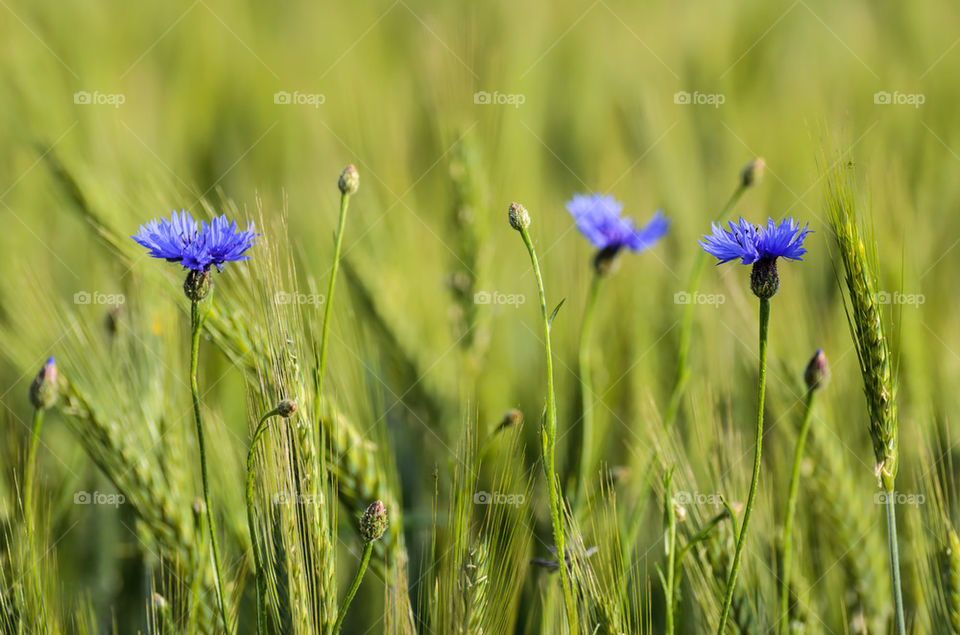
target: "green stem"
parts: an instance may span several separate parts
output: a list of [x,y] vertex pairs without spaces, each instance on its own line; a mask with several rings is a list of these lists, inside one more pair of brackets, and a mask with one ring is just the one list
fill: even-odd
[[564,530],[562,522],[560,485],[555,470],[555,449],[557,438],[557,422],[550,336],[550,326],[542,277],[534,246],[526,228],[521,228],[519,231],[530,256],[538,287],[539,300],[543,320],[547,379],[546,414],[546,425],[543,430],[544,438],[543,448],[545,473],[548,484],[551,518],[561,580],[561,584],[570,631],[575,633],[578,629],[576,607],[570,582],[566,557]]
[[202,418],[198,379],[199,342],[204,318],[200,313],[199,303],[192,300],[191,309],[192,336],[190,369],[191,381],[191,388],[200,457],[203,493],[214,564],[219,611],[225,634],[230,632],[226,611],[216,526],[211,505],[206,457],[204,432]]
[[264,577],[263,566],[258,547],[254,513],[254,497],[255,483],[254,460],[258,443],[269,427],[269,419],[280,414],[279,409],[275,408],[260,419],[248,451],[247,464],[246,496],[248,527],[254,556],[257,603],[257,634],[262,635],[266,634],[266,586]]
[[888,538],[892,581],[894,594],[897,635],[906,635],[899,565],[899,555],[895,512],[896,494],[892,489],[886,493],[886,514],[888,529]]
[[327,355],[328,336],[331,319],[336,280],[339,268],[342,248],[342,243],[349,202],[350,195],[346,193],[341,193],[340,211],[338,227],[335,239],[335,248],[329,283],[327,296],[325,300],[324,315],[320,345],[318,370],[315,389],[317,397],[315,401],[317,411],[315,419],[319,421],[320,398],[325,371]]
[[[689,356],[691,345],[695,304],[692,300],[698,289],[707,259],[707,254],[699,250],[686,290],[691,301],[685,305],[681,322],[680,339],[677,357],[677,373],[664,421],[666,429],[671,429],[676,420],[685,390],[690,378],[691,372],[689,364]],[[718,221],[722,221],[726,217],[746,191],[747,187],[741,184],[733,193],[720,212]]]
[[749,521],[751,516],[757,491],[761,465],[761,455],[763,436],[765,387],[766,378],[767,339],[770,311],[769,299],[760,298],[759,315],[759,369],[756,444],[753,473],[748,497],[740,529],[733,560],[727,583],[726,595],[720,621],[718,625],[717,635],[722,635],[728,618],[741,562],[742,553],[747,534]]
[[806,438],[810,427],[812,407],[814,399],[815,390],[807,390],[804,413],[795,449],[791,478],[788,493],[782,541],[782,568],[780,586],[780,618],[781,632],[786,632],[789,621],[789,592],[792,569],[792,531],[796,508],[799,486],[800,470]]
[[582,432],[579,486],[581,497],[585,494],[592,465],[592,446],[594,439],[593,396],[592,380],[590,358],[590,342],[596,310],[598,294],[602,275],[594,274],[590,286],[581,329],[578,360],[581,389],[582,411]]
[[355,577],[344,599],[331,633],[339,633],[349,607],[361,583],[370,560],[373,549],[373,543],[366,543],[359,568]]
[[32,504],[33,496],[33,486],[35,471],[35,466],[40,434],[43,421],[44,409],[37,408],[34,412],[31,441],[29,447],[23,485],[23,510],[28,536],[32,540],[35,525],[34,521]]
[[674,622],[675,594],[675,584],[677,523],[676,515],[673,509],[672,496],[669,480],[666,489],[665,512],[668,520],[667,533],[668,545],[667,580],[665,592],[666,614],[666,635],[673,635],[675,629]]

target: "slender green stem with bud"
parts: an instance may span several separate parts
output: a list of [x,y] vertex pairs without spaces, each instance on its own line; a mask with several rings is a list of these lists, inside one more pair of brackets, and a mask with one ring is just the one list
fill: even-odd
[[590,342],[597,305],[598,292],[602,276],[595,273],[591,282],[581,328],[578,359],[581,388],[582,410],[581,424],[582,430],[579,487],[581,498],[585,495],[592,465],[592,446],[594,438],[593,395],[592,378],[590,364]]
[[216,526],[211,505],[206,457],[205,442],[198,379],[199,342],[205,315],[201,314],[200,303],[194,299],[191,303],[191,313],[192,335],[190,368],[191,388],[200,456],[202,483],[205,508],[210,535],[219,610],[225,634],[230,632],[226,609],[221,566]]
[[806,439],[810,427],[812,407],[814,401],[815,389],[808,389],[806,397],[803,418],[796,444],[788,494],[782,541],[782,568],[780,584],[780,632],[787,633],[789,620],[789,593],[792,568],[792,531],[799,488],[800,471]]
[[[664,419],[664,425],[669,430],[675,422],[678,415],[681,402],[691,375],[691,369],[689,365],[689,357],[691,345],[695,304],[692,300],[692,296],[697,293],[708,256],[704,251],[698,251],[695,264],[690,276],[686,290],[691,299],[684,307],[681,324],[677,357],[677,374]],[[718,217],[718,221],[723,221],[740,199],[749,186],[741,182],[722,209]]]
[[[328,339],[336,281],[340,263],[343,237],[350,197],[356,190],[356,170],[351,167],[346,168],[341,176],[339,185],[341,192],[339,220],[335,241],[334,255],[331,270],[327,296],[325,300],[324,315],[319,353],[319,359],[315,390],[316,394],[315,402],[317,410],[317,418],[319,418],[320,399],[326,364]],[[345,180],[350,170],[353,181]]]
[[898,540],[895,511],[896,493],[891,487],[886,493],[886,515],[888,530],[888,542],[895,607],[896,631],[898,635],[906,635],[900,574]]
[[23,483],[23,510],[28,536],[32,541],[35,524],[32,505],[33,497],[33,487],[36,458],[44,413],[43,408],[35,408],[34,413],[31,440],[29,448]]
[[345,597],[342,605],[338,613],[336,622],[330,632],[335,634],[339,633],[346,615],[347,611],[359,588],[370,560],[373,549],[373,542],[365,544],[363,553],[360,564],[355,577]]
[[255,478],[254,461],[259,441],[269,428],[270,418],[282,415],[279,407],[265,414],[260,420],[254,434],[247,456],[247,470],[246,493],[248,527],[254,556],[257,610],[257,635],[263,635],[267,632],[266,625],[266,581],[264,575],[262,560],[258,549],[254,509]]
[[569,576],[566,554],[560,485],[555,470],[555,450],[557,438],[557,422],[551,345],[550,340],[550,319],[548,315],[543,281],[535,248],[525,225],[517,224],[515,227],[519,232],[528,251],[537,282],[540,306],[543,320],[547,378],[546,415],[546,423],[543,429],[544,440],[543,447],[545,476],[548,482],[551,518],[567,618],[571,632],[576,632],[578,625],[576,607]]
[[717,630],[717,635],[723,635],[730,610],[741,562],[742,553],[757,492],[761,465],[761,455],[763,436],[765,387],[766,380],[767,340],[770,311],[769,298],[760,297],[759,310],[759,369],[756,444],[752,479],[737,541],[733,560],[728,578],[725,599],[720,621]]

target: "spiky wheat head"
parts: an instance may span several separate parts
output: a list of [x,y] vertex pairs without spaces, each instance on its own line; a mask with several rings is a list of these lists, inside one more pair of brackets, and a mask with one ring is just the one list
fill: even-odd
[[827,174],[826,193],[831,225],[844,273],[843,279],[846,287],[845,302],[849,324],[858,355],[870,419],[870,433],[875,455],[877,476],[884,490],[893,491],[898,465],[898,420],[896,402],[896,383],[891,353],[880,308],[876,254],[868,251],[858,219],[857,203],[849,169],[839,160]]

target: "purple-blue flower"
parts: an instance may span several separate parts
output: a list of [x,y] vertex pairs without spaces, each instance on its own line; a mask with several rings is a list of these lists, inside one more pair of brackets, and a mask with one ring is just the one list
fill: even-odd
[[215,217],[209,223],[202,221],[199,225],[188,212],[182,210],[178,213],[174,211],[169,221],[165,219],[154,219],[140,226],[138,233],[132,237],[137,243],[149,250],[149,256],[181,263],[185,268],[197,271],[208,271],[212,264],[220,271],[226,262],[249,260],[244,253],[253,246],[259,234],[255,234],[252,220],[245,231],[238,231],[236,222],[229,222],[225,216]]
[[781,257],[800,261],[807,250],[803,247],[804,238],[811,232],[808,224],[801,229],[798,222],[791,217],[783,220],[778,226],[773,219],[769,219],[766,228],[755,226],[741,217],[737,223],[729,221],[729,231],[716,223],[712,224],[712,235],[703,235],[699,243],[705,251],[719,259],[719,264],[740,258],[741,264],[748,265],[753,264],[763,259],[775,259]]
[[620,216],[624,205],[608,195],[594,194],[589,196],[576,194],[565,206],[574,219],[580,232],[599,250],[616,251],[625,247],[636,253],[648,249],[667,233],[669,222],[659,209],[643,228],[637,228],[631,218]]

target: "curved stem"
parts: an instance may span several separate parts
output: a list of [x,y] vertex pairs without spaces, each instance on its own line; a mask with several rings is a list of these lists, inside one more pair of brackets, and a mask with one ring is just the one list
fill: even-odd
[[36,457],[39,443],[39,438],[43,420],[44,410],[37,408],[34,412],[31,441],[29,447],[23,485],[23,511],[28,537],[32,539],[35,525],[34,521],[32,504]]
[[341,196],[339,222],[335,240],[335,248],[329,283],[327,296],[325,300],[324,315],[320,345],[318,371],[316,382],[316,403],[319,410],[320,398],[325,370],[327,355],[328,334],[330,325],[336,280],[339,268],[344,230],[348,208],[350,195],[342,192]]
[[361,583],[367,567],[369,563],[373,549],[373,543],[366,543],[360,565],[356,575],[345,597],[342,605],[338,613],[337,619],[331,632],[334,633],[339,633],[346,615],[348,609]]
[[254,556],[256,592],[257,596],[257,633],[261,635],[266,634],[266,589],[262,562],[259,551],[256,537],[254,511],[254,497],[255,483],[254,460],[258,443],[269,427],[269,418],[279,415],[279,409],[275,408],[260,419],[248,451],[247,464],[246,496],[248,527]]
[[759,369],[756,443],[753,473],[749,493],[737,542],[733,561],[727,583],[726,595],[720,621],[718,625],[717,634],[722,635],[728,618],[741,562],[742,553],[754,504],[758,486],[761,464],[761,455],[763,436],[765,386],[766,379],[767,336],[770,312],[769,299],[760,298],[759,311]]
[[193,301],[191,305],[191,313],[192,335],[190,368],[191,388],[200,456],[203,493],[214,564],[219,611],[225,634],[230,632],[226,611],[216,526],[211,506],[209,491],[209,483],[206,459],[205,442],[199,391],[198,378],[199,341],[204,319],[200,312],[199,302]]
[[581,328],[578,359],[581,388],[582,412],[581,424],[582,430],[579,488],[581,497],[585,494],[590,471],[592,467],[592,445],[594,438],[593,411],[593,397],[592,378],[590,364],[590,343],[601,277],[598,273],[594,275],[591,282]]
[[780,586],[780,629],[782,633],[787,631],[789,607],[789,592],[792,567],[792,531],[799,486],[800,469],[804,451],[805,442],[810,426],[812,407],[815,391],[809,389],[806,396],[803,418],[796,445],[789,488],[782,540],[782,568]]
[[[689,301],[684,307],[681,325],[679,346],[677,354],[677,374],[664,419],[664,425],[669,430],[675,422],[678,415],[683,395],[690,377],[689,356],[692,337],[694,309],[693,295],[697,293],[703,271],[707,261],[707,254],[699,249],[697,258],[686,289]],[[718,221],[722,221],[729,213],[748,188],[741,183],[728,200],[720,212]]]
[[905,635],[905,622],[902,595],[899,564],[899,557],[895,511],[896,495],[891,486],[891,490],[886,492],[886,514],[888,529],[888,541],[895,606],[896,626],[898,635]]
[[539,300],[543,320],[547,378],[546,421],[543,430],[544,440],[542,446],[545,474],[548,484],[551,518],[566,612],[571,632],[577,632],[578,627],[576,608],[569,577],[566,555],[564,530],[562,522],[562,496],[558,479],[555,470],[555,450],[557,438],[557,423],[551,346],[550,341],[550,326],[542,277],[534,246],[526,228],[521,228],[519,231],[530,256],[538,287]]

